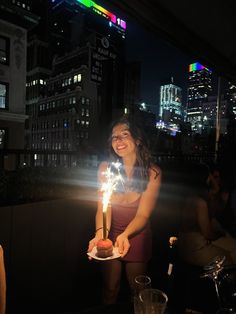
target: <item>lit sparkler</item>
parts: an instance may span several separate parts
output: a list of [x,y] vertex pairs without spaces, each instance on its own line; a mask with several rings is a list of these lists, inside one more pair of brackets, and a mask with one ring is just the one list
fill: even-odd
[[120,172],[120,168],[121,164],[118,160],[117,162],[111,162],[112,166],[116,168],[118,173],[117,175],[112,172],[111,170],[111,166],[107,167],[107,170],[102,174],[106,177],[106,181],[102,184],[101,190],[103,193],[103,201],[102,199],[103,205],[103,239],[107,239],[107,209],[109,205],[112,194],[116,187],[118,183],[118,182],[123,180],[121,175]]

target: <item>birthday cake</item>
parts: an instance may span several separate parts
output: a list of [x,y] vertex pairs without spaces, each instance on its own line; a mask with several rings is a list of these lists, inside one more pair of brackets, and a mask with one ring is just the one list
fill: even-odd
[[100,239],[97,243],[97,251],[96,256],[102,258],[104,258],[109,257],[113,255],[113,244],[111,240],[109,239]]

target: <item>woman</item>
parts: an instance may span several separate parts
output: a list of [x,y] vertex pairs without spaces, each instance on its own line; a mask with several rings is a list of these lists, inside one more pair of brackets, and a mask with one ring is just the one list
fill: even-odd
[[[119,292],[121,275],[123,265],[125,266],[126,274],[131,290],[133,290],[134,278],[138,275],[145,274],[147,270],[147,263],[151,257],[152,241],[149,219],[155,206],[159,191],[161,180],[161,170],[151,162],[151,157],[144,137],[140,128],[137,127],[134,122],[126,117],[122,117],[112,125],[112,129],[109,142],[111,157],[111,161],[115,161],[119,160],[122,166],[121,171],[123,178],[122,182],[118,185],[112,196],[108,213],[108,236],[118,248],[121,258],[102,262],[103,286],[103,304],[110,304],[115,303]],[[90,252],[97,243],[99,239],[103,239],[102,224],[102,194],[99,190],[99,196],[96,217],[96,229],[95,236],[89,243],[88,253]],[[100,185],[106,180],[103,174],[109,165],[107,162],[102,162],[98,171],[98,178]]]
[[190,264],[198,266],[204,266],[211,262],[216,256],[226,256],[225,264],[231,264],[236,263],[236,239],[226,234],[224,230],[216,221],[213,215],[213,208],[210,212],[209,203],[209,195],[207,183],[209,183],[209,170],[206,166],[199,164],[193,164],[186,169],[184,180],[184,189],[183,194],[184,200],[181,211],[182,216],[181,222],[181,226],[178,238],[178,246],[180,255],[182,259]]
[[219,225],[221,225],[225,232],[230,234],[231,236],[235,237],[236,223],[235,217],[233,212],[232,193],[232,188],[230,188],[229,184],[226,184],[226,180],[224,180],[220,170],[216,165],[213,165],[210,170],[210,174],[208,180],[208,184],[209,188],[208,193],[208,198],[209,210],[211,215]]

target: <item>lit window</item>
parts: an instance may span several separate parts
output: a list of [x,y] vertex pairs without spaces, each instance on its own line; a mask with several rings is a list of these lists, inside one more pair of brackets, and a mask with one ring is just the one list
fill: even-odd
[[0,82],[0,109],[8,109],[8,85],[9,84],[5,83]]
[[76,76],[75,74],[73,79],[74,83],[81,82],[81,74],[77,74]]

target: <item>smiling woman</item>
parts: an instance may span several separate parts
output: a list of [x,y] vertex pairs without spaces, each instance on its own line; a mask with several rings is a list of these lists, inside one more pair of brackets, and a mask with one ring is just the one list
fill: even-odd
[[[109,139],[110,161],[100,163],[98,174],[98,180],[101,185],[105,182],[104,174],[111,164],[118,159],[121,165],[120,173],[123,177],[117,186],[115,191],[112,195],[107,217],[109,236],[122,257],[101,263],[103,278],[103,303],[108,304],[115,303],[119,292],[122,268],[125,267],[127,277],[132,293],[134,285],[134,278],[138,275],[146,275],[148,262],[151,258],[152,254],[152,236],[149,219],[155,207],[159,191],[161,180],[161,171],[159,167],[152,162],[151,157],[145,137],[141,129],[135,124],[133,119],[123,116],[112,124],[111,131],[111,135]],[[98,202],[96,218],[96,231],[95,236],[89,243],[88,253],[92,250],[103,237],[102,230],[102,194],[100,190],[98,192],[99,197]]]

